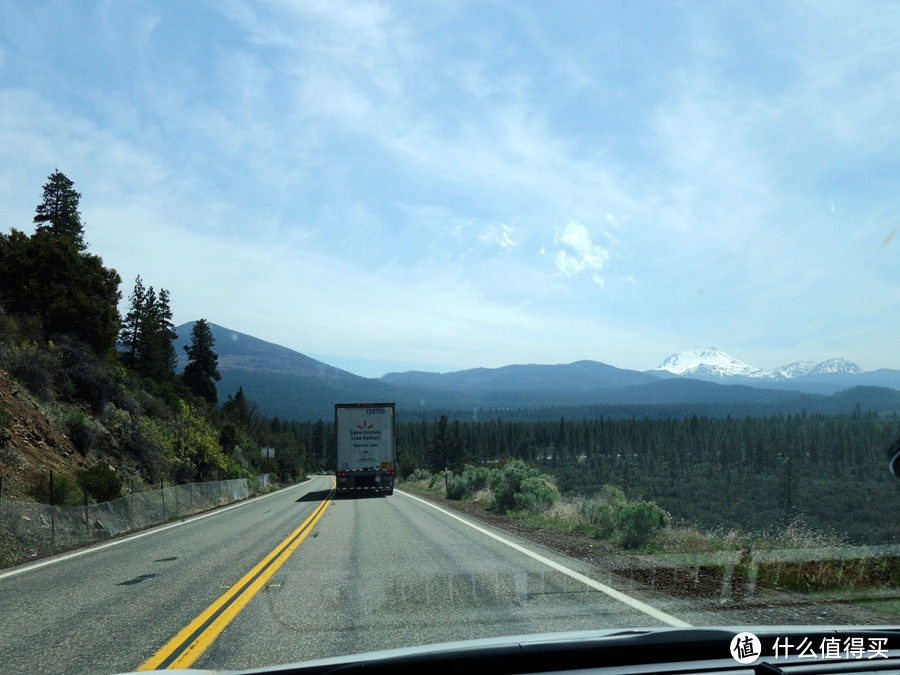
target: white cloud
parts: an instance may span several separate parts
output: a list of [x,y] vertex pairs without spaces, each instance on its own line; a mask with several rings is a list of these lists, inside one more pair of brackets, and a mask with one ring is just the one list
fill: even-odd
[[488,225],[483,228],[481,232],[477,235],[479,240],[485,243],[494,244],[504,250],[509,251],[519,243],[512,238],[514,228],[505,224]]
[[562,246],[556,250],[555,265],[560,275],[567,277],[574,276],[585,270],[592,271],[591,277],[593,281],[601,286],[605,285],[603,279],[598,273],[603,270],[610,257],[609,251],[591,240],[591,236],[586,227],[577,222],[572,221],[561,231],[557,229],[554,238],[554,244]]

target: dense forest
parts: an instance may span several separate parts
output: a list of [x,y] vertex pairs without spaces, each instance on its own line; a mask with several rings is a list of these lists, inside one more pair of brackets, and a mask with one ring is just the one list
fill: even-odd
[[513,457],[523,459],[554,476],[562,493],[590,495],[606,484],[620,486],[629,496],[654,502],[669,511],[675,521],[704,528],[722,528],[753,532],[772,531],[800,518],[808,527],[834,532],[851,543],[886,543],[900,538],[900,490],[887,469],[886,450],[900,434],[900,419],[896,415],[882,416],[857,410],[849,415],[797,415],[732,418],[715,418],[692,415],[681,418],[561,419],[554,421],[512,421],[499,418],[484,422],[452,421],[445,416],[437,422],[404,423],[397,428],[401,475],[418,466],[435,473],[446,468],[458,474],[467,464],[476,466],[502,463]]

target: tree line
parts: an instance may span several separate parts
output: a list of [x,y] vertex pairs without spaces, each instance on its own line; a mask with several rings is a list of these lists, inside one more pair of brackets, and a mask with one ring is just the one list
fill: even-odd
[[895,541],[899,536],[900,493],[887,468],[885,451],[900,434],[900,418],[895,415],[879,415],[858,410],[846,415],[809,414],[732,417],[685,416],[680,418],[570,419],[562,417],[554,421],[507,420],[501,417],[483,421],[452,421],[445,415],[436,421],[404,422],[397,426],[399,474],[406,475],[419,467],[434,473],[447,470],[458,476],[466,466],[498,466],[518,458],[554,476],[562,493],[590,496],[606,485],[618,485],[634,498],[650,500],[669,510],[675,518],[706,527],[730,527],[746,530],[772,529],[801,516],[813,527],[838,530],[848,540],[871,542]]

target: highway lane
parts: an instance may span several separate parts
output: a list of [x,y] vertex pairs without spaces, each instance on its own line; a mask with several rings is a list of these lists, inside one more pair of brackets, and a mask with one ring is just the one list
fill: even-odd
[[[189,667],[217,669],[254,667],[393,647],[479,637],[561,630],[667,625],[664,621],[616,600],[564,572],[518,551],[477,529],[398,491],[389,498],[340,499],[329,505],[290,555]],[[60,562],[0,578],[0,672],[126,672],[140,667],[217,600],[237,587],[238,581],[295,532],[327,495],[333,479],[322,477],[204,518],[192,520]],[[696,624],[707,623],[703,616],[686,605],[600,574],[590,566],[500,532],[502,539],[516,541],[564,568],[612,585],[661,609],[674,619]]]
[[[482,533],[398,490],[391,498],[337,499],[321,522],[315,540],[299,548],[272,579],[272,583],[246,607],[192,667],[213,669],[257,667],[397,647],[484,637],[556,631],[668,625],[589,586]],[[501,538],[517,542],[556,563],[634,594],[688,623],[701,623],[710,618],[671,598],[651,596],[585,564],[501,532]]]
[[331,478],[320,477],[300,485],[164,527],[149,530],[106,546],[80,550],[74,558],[67,555],[10,570],[0,570],[0,672],[41,673],[108,673],[132,671],[248,571],[311,514],[332,484]]

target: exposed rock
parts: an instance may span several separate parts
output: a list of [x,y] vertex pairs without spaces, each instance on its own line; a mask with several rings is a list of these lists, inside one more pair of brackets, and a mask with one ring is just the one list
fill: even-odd
[[52,470],[61,474],[72,474],[75,469],[86,466],[87,462],[75,449],[64,431],[52,424],[39,405],[24,389],[12,381],[7,372],[0,370],[0,445],[5,449],[0,454],[0,473],[3,477],[3,498],[24,501],[29,499],[28,492],[33,474]]

